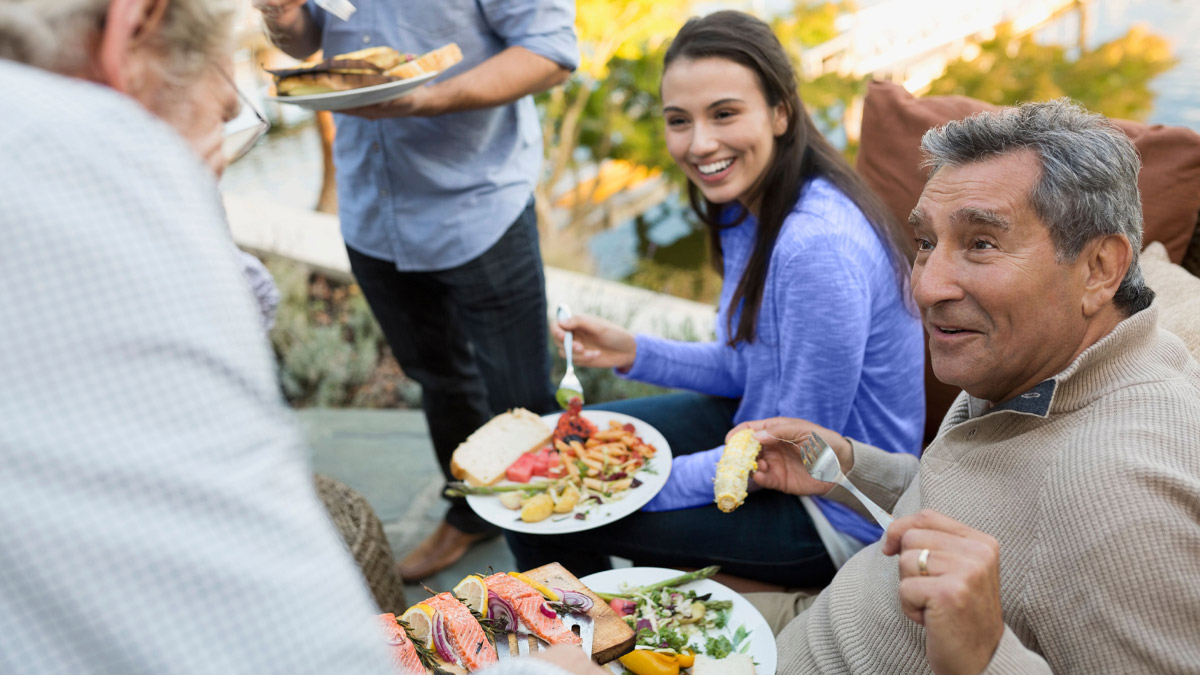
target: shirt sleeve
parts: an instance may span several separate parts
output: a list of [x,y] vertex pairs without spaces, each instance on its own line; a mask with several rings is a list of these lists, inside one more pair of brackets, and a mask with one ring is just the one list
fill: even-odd
[[490,28],[509,46],[519,46],[573,71],[579,66],[579,49],[574,25],[575,19],[575,3],[558,0],[480,0],[479,5]]
[[735,376],[728,363],[733,354],[731,347],[715,342],[682,342],[639,333],[636,337],[637,350],[634,363],[627,372],[613,371],[620,377],[669,388],[687,389],[715,396],[738,398],[743,395],[745,383]]

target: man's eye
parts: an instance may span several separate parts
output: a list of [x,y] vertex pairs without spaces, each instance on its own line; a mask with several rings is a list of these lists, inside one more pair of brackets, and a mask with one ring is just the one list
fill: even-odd
[[972,243],[972,248],[976,250],[981,250],[994,249],[995,245],[991,242],[984,240],[980,239],[976,240]]
[[922,238],[918,237],[919,238],[915,238],[916,247],[918,251],[933,251],[933,243],[927,239]]

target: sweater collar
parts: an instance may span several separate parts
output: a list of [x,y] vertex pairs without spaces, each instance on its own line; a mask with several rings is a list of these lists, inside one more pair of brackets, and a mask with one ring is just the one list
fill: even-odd
[[1157,303],[1122,321],[1110,332],[1084,351],[1061,372],[1026,391],[998,405],[967,394],[963,418],[973,419],[992,413],[1008,412],[1045,418],[1053,412],[1062,412],[1080,408],[1100,397],[1112,388],[1129,381],[1129,377],[1138,371],[1136,364],[1140,359],[1138,346],[1149,342],[1156,331],[1158,320]]

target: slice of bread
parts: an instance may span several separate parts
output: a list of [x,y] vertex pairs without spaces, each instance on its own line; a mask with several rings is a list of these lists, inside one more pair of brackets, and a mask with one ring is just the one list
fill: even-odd
[[424,73],[444,71],[462,60],[463,56],[459,46],[455,43],[450,43],[439,48],[426,53],[415,59],[398,65],[388,70],[385,74],[403,79],[411,78]]
[[518,408],[493,418],[469,436],[452,454],[451,471],[454,477],[476,486],[493,484],[503,478],[507,468],[524,453],[539,448],[548,443],[552,435],[552,429],[538,416],[524,408]]
[[752,657],[747,654],[734,653],[722,659],[715,659],[702,655],[696,655],[692,671],[692,675],[754,675],[756,671]]

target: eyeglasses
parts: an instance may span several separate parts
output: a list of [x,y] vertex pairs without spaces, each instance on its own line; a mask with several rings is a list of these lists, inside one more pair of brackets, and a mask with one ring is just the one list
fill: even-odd
[[270,127],[270,123],[250,100],[242,92],[227,73],[221,68],[221,76],[234,89],[241,104],[239,115],[224,125],[222,151],[227,166],[245,155],[267,131]]

